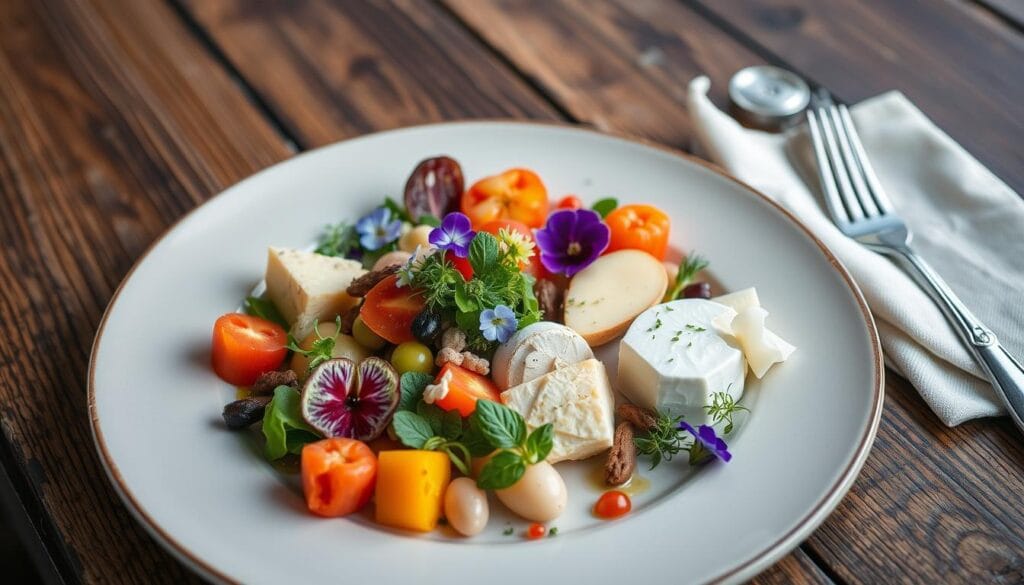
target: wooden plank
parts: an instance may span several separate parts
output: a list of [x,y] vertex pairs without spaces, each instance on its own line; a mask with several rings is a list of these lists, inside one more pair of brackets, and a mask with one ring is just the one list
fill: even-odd
[[154,544],[121,505],[109,484],[94,452],[85,405],[87,361],[93,334],[111,293],[136,258],[168,224],[201,201],[247,175],[290,154],[284,143],[168,8],[158,1],[130,1],[87,4],[60,0],[0,2],[0,209],[0,418],[4,442],[4,463],[22,486],[21,497],[34,503],[30,512],[65,581],[190,583],[194,577]]
[[964,4],[948,0],[904,0],[900,2],[883,2],[792,0],[697,0],[704,10],[724,20],[752,42],[765,47],[792,68],[833,90],[842,99],[854,102],[891,89],[899,89],[940,126],[1017,191],[1024,193],[1024,151],[1019,146],[1019,137],[1024,131],[1024,77],[1021,73],[1024,60],[1024,36]]
[[304,147],[312,147],[375,130],[454,119],[504,117],[555,119],[556,111],[432,4],[407,0],[362,2],[357,5],[315,0],[299,3],[252,3],[235,0],[184,0],[186,8]]
[[761,58],[725,36],[692,11],[671,2],[652,0],[596,3],[578,0],[556,2],[444,0],[445,4],[479,35],[514,63],[521,72],[534,81],[574,118],[606,130],[626,131],[680,148],[689,149],[692,129],[684,108],[686,82],[702,72],[712,77],[714,98],[723,104],[727,81],[732,72],[744,66],[761,62]]
[[834,583],[810,557],[801,549],[797,549],[748,582],[751,585],[828,585]]

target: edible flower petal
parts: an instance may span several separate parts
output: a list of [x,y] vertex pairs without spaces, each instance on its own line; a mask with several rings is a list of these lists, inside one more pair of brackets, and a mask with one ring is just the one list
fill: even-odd
[[701,425],[696,429],[684,421],[680,421],[679,428],[686,431],[694,437],[694,443],[690,448],[690,464],[702,463],[708,460],[713,456],[727,463],[732,457],[725,441],[718,437],[712,427],[707,425]]
[[476,233],[471,228],[470,219],[465,214],[458,212],[453,212],[446,215],[442,221],[441,225],[433,229],[428,236],[429,243],[442,250],[447,250],[459,258],[465,258],[468,253],[468,248]]
[[541,252],[540,259],[544,267],[552,273],[560,273],[570,277],[587,267],[600,256],[608,246],[610,239],[610,230],[598,213],[587,209],[561,210],[550,215],[545,226],[536,232],[536,240]]
[[499,242],[502,250],[506,255],[506,258],[517,265],[527,263],[534,254],[535,243],[529,240],[521,233],[517,231],[504,228],[500,228],[498,235]]
[[400,219],[392,219],[392,211],[385,207],[379,207],[357,221],[356,230],[359,235],[360,245],[367,250],[377,250],[398,239],[401,234],[402,223]]
[[400,288],[411,285],[415,276],[415,273],[421,263],[421,245],[417,245],[411,256],[402,267],[400,267],[397,273],[396,287]]
[[509,307],[505,305],[498,305],[493,309],[487,309],[481,312],[480,317],[480,330],[485,339],[489,341],[497,341],[500,343],[504,343],[516,332],[518,325],[517,319],[513,310]]

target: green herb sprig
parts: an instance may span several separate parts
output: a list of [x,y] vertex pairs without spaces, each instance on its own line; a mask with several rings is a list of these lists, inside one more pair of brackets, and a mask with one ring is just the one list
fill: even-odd
[[480,400],[470,418],[467,432],[470,436],[471,448],[478,451],[473,454],[483,455],[494,450],[498,450],[483,468],[477,480],[478,488],[494,490],[510,487],[522,478],[528,466],[544,461],[553,447],[554,429],[551,423],[540,426],[528,434],[525,421],[519,413],[503,405],[486,400]]
[[319,244],[315,251],[318,254],[335,257],[347,257],[353,250],[360,249],[359,236],[354,226],[346,222],[341,222],[326,227],[325,231],[321,237]]
[[332,358],[337,341],[338,336],[341,330],[341,317],[337,316],[335,323],[336,327],[334,336],[323,336],[319,329],[319,322],[315,320],[313,330],[316,336],[310,348],[306,349],[300,347],[296,339],[289,333],[286,348],[300,355],[306,356],[309,360],[307,371],[311,371],[322,363]]
[[733,416],[738,412],[750,412],[746,407],[735,402],[732,396],[727,392],[717,392],[712,395],[712,404],[704,406],[704,411],[713,419],[713,424],[717,425],[724,421],[726,423],[723,429],[723,434],[730,434],[734,428]]
[[674,417],[659,410],[655,426],[644,434],[637,436],[634,440],[638,454],[646,456],[651,459],[650,469],[654,469],[663,461],[669,461],[681,451],[686,450],[686,438],[679,433],[679,423],[683,417],[679,416]]
[[407,372],[400,377],[400,402],[392,421],[392,427],[400,442],[409,448],[443,452],[463,474],[469,475],[472,458],[470,450],[463,441],[464,429],[462,418],[458,411],[444,411],[437,407],[423,402],[422,397],[426,387],[432,380],[431,376],[416,372]]
[[691,252],[680,264],[678,273],[672,287],[670,287],[663,298],[663,302],[668,302],[677,299],[682,292],[684,288],[692,282],[697,273],[707,268],[709,262],[701,256],[695,252]]

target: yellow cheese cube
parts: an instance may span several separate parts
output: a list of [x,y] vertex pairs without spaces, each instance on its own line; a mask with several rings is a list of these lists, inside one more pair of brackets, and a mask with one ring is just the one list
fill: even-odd
[[376,521],[381,524],[410,530],[428,532],[435,528],[441,513],[444,494],[450,480],[450,460],[446,454],[433,451],[411,450],[381,451],[378,456],[378,472],[375,496],[376,506]]
[[324,256],[310,252],[272,247],[269,251],[266,275],[267,296],[291,325],[291,333],[298,339],[303,339],[311,332],[315,321],[331,321],[355,305],[358,301],[345,292],[352,280],[366,273],[359,262],[342,258]]

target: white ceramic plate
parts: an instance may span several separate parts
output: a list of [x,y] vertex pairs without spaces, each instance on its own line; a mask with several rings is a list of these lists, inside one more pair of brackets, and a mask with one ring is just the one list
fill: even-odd
[[[93,350],[89,390],[92,425],[98,451],[114,486],[135,516],[170,552],[209,579],[250,583],[452,583],[521,584],[528,581],[586,583],[738,581],[752,576],[793,548],[821,523],[849,488],[870,448],[881,410],[883,369],[876,331],[860,294],[839,262],[793,218],[759,194],[708,166],[668,150],[584,130],[552,125],[476,122],[408,128],[354,139],[304,154],[245,180],[195,210],[157,242],[127,277],[104,316]],[[652,488],[634,497],[634,513],[613,523],[596,521],[589,512],[600,491],[587,480],[587,465],[562,466],[570,491],[570,508],[557,522],[559,536],[533,542],[502,534],[505,518],[493,518],[486,533],[472,540],[457,540],[440,532],[419,537],[378,528],[366,518],[322,520],[308,514],[293,482],[266,465],[252,436],[225,431],[219,413],[234,394],[208,367],[209,334],[215,318],[233,309],[262,276],[267,245],[307,247],[326,223],[365,214],[387,194],[399,196],[409,171],[423,158],[442,153],[456,157],[470,181],[517,165],[532,168],[544,179],[553,197],[572,192],[589,202],[605,196],[659,205],[673,216],[673,246],[697,250],[710,259],[715,277],[730,291],[756,285],[774,331],[800,348],[790,360],[750,388],[744,400],[753,412],[729,441],[735,459],[691,473],[678,459],[648,474]]]

